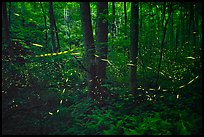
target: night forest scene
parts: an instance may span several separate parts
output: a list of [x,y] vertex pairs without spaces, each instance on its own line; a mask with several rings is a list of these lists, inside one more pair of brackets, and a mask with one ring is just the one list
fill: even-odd
[[202,2],[191,1],[187,2],[162,1],[148,2],[137,1],[127,2],[51,2],[11,2],[1,2],[2,8],[2,135],[202,135],[202,35]]

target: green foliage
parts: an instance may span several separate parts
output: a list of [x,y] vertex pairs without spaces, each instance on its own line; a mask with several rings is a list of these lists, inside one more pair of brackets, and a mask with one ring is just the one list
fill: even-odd
[[[202,23],[201,10],[199,3],[194,3],[193,11],[190,3],[173,3],[172,21],[167,26],[167,30],[164,45],[164,50],[160,72],[159,74],[158,85],[154,85],[156,80],[161,49],[161,42],[163,35],[162,17],[163,15],[163,3],[154,2],[140,3],[139,19],[139,38],[137,72],[137,90],[133,93],[129,93],[129,70],[131,66],[129,59],[131,3],[126,1],[127,9],[127,27],[124,26],[124,13],[123,2],[115,2],[116,10],[115,18],[112,14],[112,2],[108,6],[109,16],[105,17],[109,22],[108,53],[108,58],[101,60],[107,62],[106,74],[106,78],[100,86],[113,96],[105,98],[103,106],[99,106],[97,102],[87,96],[89,92],[88,89],[87,72],[83,67],[88,64],[84,64],[84,52],[80,14],[80,5],[76,2],[53,2],[54,14],[58,31],[61,51],[57,53],[52,53],[51,40],[49,26],[49,3],[42,2],[46,17],[47,27],[44,26],[44,16],[39,2],[12,2],[7,4],[10,26],[11,45],[9,46],[2,42],[2,134],[8,134],[71,135],[198,135],[202,135],[202,78],[201,49],[202,42],[201,27]],[[93,32],[95,37],[96,22],[97,16],[97,2],[90,2]],[[116,32],[115,37],[112,37],[111,27],[114,17],[116,20]],[[46,48],[45,34],[47,31],[48,36]],[[193,24],[188,21],[194,15]],[[168,5],[164,17],[168,15]],[[4,32],[5,26],[1,26]],[[66,10],[68,15],[63,14]],[[123,35],[127,32],[127,36]]]

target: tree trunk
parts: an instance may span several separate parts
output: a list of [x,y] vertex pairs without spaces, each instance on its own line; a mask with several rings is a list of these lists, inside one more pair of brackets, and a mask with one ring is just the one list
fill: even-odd
[[52,44],[52,51],[55,52],[56,52],[55,38],[54,31],[54,20],[53,11],[53,7],[52,2],[49,2],[49,8],[50,22],[50,29]]
[[[96,39],[97,43],[96,47],[97,55],[99,55],[99,56],[96,61],[97,61],[97,82],[98,92],[100,96],[99,95],[100,101],[100,103],[103,103],[104,97],[105,96],[104,91],[106,91],[107,90],[103,87],[101,87],[101,84],[104,84],[106,74],[106,70],[107,62],[102,59],[107,59],[108,45],[107,46],[108,38],[108,22],[107,18],[108,12],[108,2],[98,2],[97,5],[97,10],[96,35]],[[103,16],[106,15],[105,17]]]
[[190,39],[191,42],[192,38],[192,30],[194,23],[194,14],[193,5],[195,4],[192,3],[188,6],[190,6],[189,9],[189,16],[190,14],[189,18],[189,22],[188,31],[188,35]]
[[96,31],[97,29],[96,38],[97,43],[96,48],[97,54],[102,58],[97,60],[97,75],[102,82],[105,79],[106,69],[107,62],[102,60],[101,59],[107,59],[108,45],[107,47],[108,35],[108,21],[106,17],[104,17],[104,15],[108,16],[108,3],[106,2],[98,2],[97,7],[97,24]]
[[11,13],[12,15],[11,11],[12,5],[10,1],[9,3],[9,16],[8,18],[9,22],[8,20],[9,24],[9,28],[10,28],[11,22]]
[[[169,46],[170,49],[172,46],[174,46],[174,31],[175,30],[173,25],[173,20],[174,18],[173,18],[173,15],[172,15],[169,23],[170,23],[170,27],[169,27],[170,28],[169,39],[170,40],[169,44],[171,44]],[[172,13],[173,14],[173,13]]]
[[96,75],[95,58],[94,53],[95,55],[95,50],[94,43],[92,27],[91,20],[90,10],[90,6],[89,2],[80,2],[80,11],[82,26],[83,35],[84,41],[85,55],[85,59],[86,69],[88,70],[87,73],[88,91],[89,89],[88,97],[90,97],[94,99],[95,100],[96,91],[95,86],[96,88],[96,79],[95,77]]
[[55,18],[54,19],[54,23],[56,36],[57,44],[57,51],[60,52],[60,45],[58,35],[58,31]]
[[184,42],[183,49],[185,47],[185,43],[186,45],[189,41],[188,34],[189,23],[190,25],[189,21],[189,17],[188,19],[189,15],[188,8],[188,3],[184,3],[184,25],[185,25],[183,33],[184,33]]
[[172,3],[170,3],[169,8],[169,14],[164,26],[163,32],[163,36],[161,44],[160,55],[159,64],[158,65],[157,76],[155,86],[156,88],[158,85],[159,76],[161,65],[163,55],[164,43],[164,42],[166,34],[166,30],[168,22],[170,18],[172,11]]
[[131,22],[130,26],[131,24],[130,31],[131,40],[130,55],[130,62],[132,65],[130,67],[130,92],[133,92],[131,93],[136,94],[137,86],[137,78],[136,74],[137,68],[138,49],[138,32],[139,26],[138,28],[139,22],[139,8],[138,4],[140,3],[136,2],[132,2],[131,7]]
[[115,2],[112,2],[112,14],[113,18],[112,27],[112,32],[111,35],[112,33],[112,38],[114,38],[116,34],[116,26],[115,13]]
[[45,33],[45,45],[46,49],[48,47],[47,44],[48,46],[47,42],[48,44],[48,39],[47,28],[47,24],[46,15],[41,1],[40,4],[44,17],[44,21]]
[[70,35],[70,27],[69,23],[70,25],[68,18],[68,10],[64,9],[64,20],[66,27],[66,33],[67,39],[68,37],[67,44],[69,45],[70,51],[72,47],[70,46],[72,45],[70,41],[71,40]]
[[174,61],[175,63],[177,59],[178,49],[179,41],[178,43],[179,34],[179,30],[180,30],[177,24],[176,31],[176,38],[175,42],[176,40],[175,53],[175,57]]
[[[142,2],[140,2],[140,30],[142,29]],[[141,32],[142,31],[140,31],[140,32]]]
[[195,3],[192,3],[191,7],[190,11],[191,9],[191,12],[192,16],[191,14],[192,18],[191,16],[192,26],[189,28],[191,28],[190,32],[191,30],[190,34],[192,39],[193,44],[192,42],[193,45],[193,48],[197,47],[196,46],[196,28],[195,30],[196,26],[195,28],[196,22],[196,14],[195,16],[196,9],[194,12],[194,7],[196,7]]
[[[148,18],[148,22],[153,22],[151,23],[145,23],[147,24],[146,28],[151,28],[148,30],[149,32],[153,31],[154,21],[154,14],[152,9],[152,5],[149,9],[150,14],[152,15],[152,19],[150,18]],[[151,39],[147,39],[145,40],[146,42],[145,41],[146,44],[149,48],[150,49],[148,54],[149,56],[149,65],[153,64],[152,63],[152,47],[153,43],[152,45],[153,41],[152,43],[153,40]],[[151,37],[151,33],[147,33],[147,37]],[[148,64],[145,60],[144,62],[144,67],[146,67],[147,63]],[[145,72],[146,68],[145,68],[143,68]],[[160,32],[159,34],[158,32],[158,38],[159,36]],[[141,30],[140,31],[141,33]]]
[[25,22],[24,15],[25,17],[24,12],[25,7],[24,2],[21,2],[21,17],[22,21],[21,19],[22,23],[22,26],[25,27]]
[[195,20],[193,32],[194,44],[195,47],[197,47],[198,43],[198,33],[199,35],[198,30],[198,16],[197,7],[198,9],[197,4],[195,4],[194,11],[195,16],[194,14],[195,18]]
[[166,12],[165,14],[166,8],[166,2],[163,2],[162,15],[161,24],[162,28],[164,25],[163,25],[165,17]]
[[184,24],[183,10],[183,5],[184,4],[180,3],[180,29],[181,27],[180,32],[180,39],[181,39],[180,43],[180,47],[182,47],[183,46],[185,37],[184,36],[184,26],[183,22]]
[[125,34],[124,32],[125,38],[127,38],[127,13],[126,6],[126,2],[124,2],[124,14],[125,28],[125,32],[124,30]]
[[2,23],[3,27],[3,34],[4,32],[3,38],[5,38],[5,43],[6,41],[7,46],[11,46],[10,43],[11,45],[10,33],[9,24],[7,12],[7,7],[6,2],[3,2],[2,5],[2,17],[3,25]]

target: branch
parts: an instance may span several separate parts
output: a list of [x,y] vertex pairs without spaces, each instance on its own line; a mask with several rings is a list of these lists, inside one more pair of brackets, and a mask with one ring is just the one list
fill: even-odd
[[85,71],[92,75],[92,74],[81,62],[81,60],[80,62],[74,54],[73,56],[74,58],[77,62],[83,69]]

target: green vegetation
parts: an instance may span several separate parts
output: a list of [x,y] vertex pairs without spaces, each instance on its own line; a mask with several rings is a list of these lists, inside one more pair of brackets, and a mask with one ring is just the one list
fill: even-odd
[[94,2],[87,3],[69,2],[2,2],[2,135],[9,135],[123,135],[202,135],[202,65],[201,61],[202,41],[202,20],[201,3],[197,2]]

